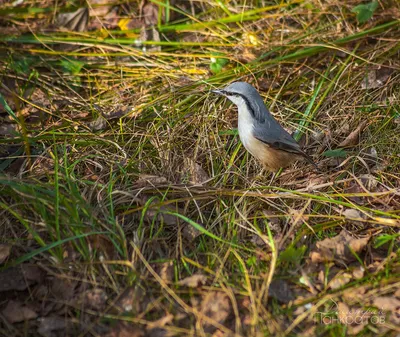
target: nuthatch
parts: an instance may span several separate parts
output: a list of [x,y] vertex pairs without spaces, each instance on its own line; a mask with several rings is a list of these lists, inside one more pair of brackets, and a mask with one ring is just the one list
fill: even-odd
[[289,165],[295,161],[304,158],[318,169],[317,165],[313,161],[309,155],[302,151],[299,145],[291,135],[286,131],[280,125],[271,114],[265,105],[261,96],[253,86],[244,82],[235,82],[220,90],[212,90],[212,92],[226,97],[238,107],[238,130],[241,141],[246,149],[263,164],[266,169],[274,172]]

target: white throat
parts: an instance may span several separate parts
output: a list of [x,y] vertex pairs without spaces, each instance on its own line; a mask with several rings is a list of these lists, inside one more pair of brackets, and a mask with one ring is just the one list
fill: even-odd
[[254,139],[253,132],[253,118],[249,111],[245,101],[242,97],[232,96],[233,97],[228,97],[233,103],[237,105],[238,109],[238,130],[241,141],[247,150],[252,153],[251,148],[251,144]]

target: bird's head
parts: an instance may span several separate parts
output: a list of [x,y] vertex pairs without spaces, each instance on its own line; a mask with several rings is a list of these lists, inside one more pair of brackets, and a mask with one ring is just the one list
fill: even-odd
[[211,92],[227,97],[231,101],[238,106],[245,103],[247,101],[252,100],[252,101],[260,99],[262,100],[258,92],[253,86],[248,83],[244,82],[235,82],[222,89],[218,90],[212,90]]

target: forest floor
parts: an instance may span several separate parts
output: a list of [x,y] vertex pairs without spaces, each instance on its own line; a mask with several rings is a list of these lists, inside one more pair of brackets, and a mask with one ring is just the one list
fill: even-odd
[[[375,2],[323,0],[232,0],[54,1],[19,0],[12,2],[0,1],[0,295],[0,336],[161,336],[398,336],[400,329],[400,2],[393,0]],[[300,143],[321,169],[319,173],[305,162],[297,162],[274,177],[246,152],[237,135],[237,107],[209,91],[239,80],[256,86],[273,115]]]

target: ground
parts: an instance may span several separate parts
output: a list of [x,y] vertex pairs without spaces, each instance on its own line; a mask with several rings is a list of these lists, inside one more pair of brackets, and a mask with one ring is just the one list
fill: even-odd
[[[400,4],[396,1],[330,1],[304,0],[284,1],[240,0],[46,1],[26,0],[0,3],[0,79],[0,334],[10,336],[283,336],[396,336],[400,331],[400,261],[399,257],[400,197],[400,43]],[[237,80],[249,82],[257,88],[274,116],[297,140],[318,165],[319,171],[306,162],[299,162],[273,176],[243,149],[237,134],[237,112],[235,106],[209,91]]]

